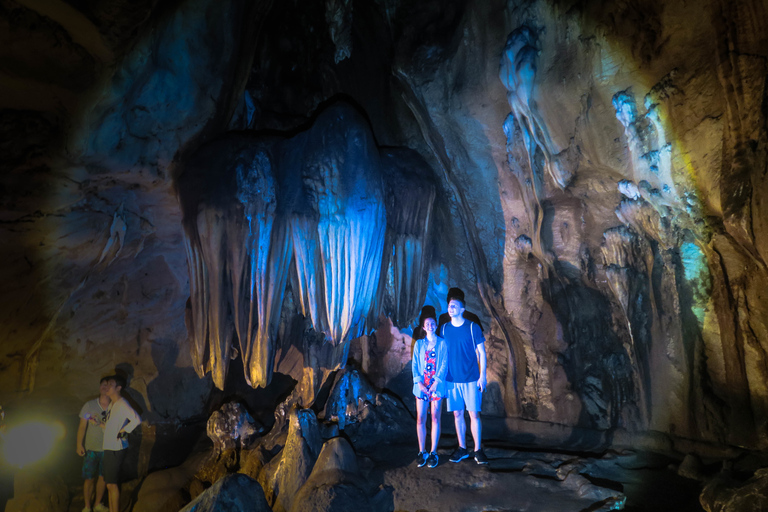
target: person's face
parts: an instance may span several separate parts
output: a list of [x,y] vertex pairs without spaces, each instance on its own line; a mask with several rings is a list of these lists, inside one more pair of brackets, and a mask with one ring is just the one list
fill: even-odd
[[109,382],[110,381],[104,380],[100,382],[99,392],[100,390],[100,395],[105,396],[107,396],[108,392]]
[[109,380],[107,384],[107,395],[113,400],[119,397],[119,394],[121,387],[117,385],[114,380]]
[[448,313],[451,318],[457,318],[461,317],[464,311],[464,307],[463,307],[461,302],[456,300],[451,300],[448,305]]
[[428,333],[434,333],[437,327],[435,319],[431,318],[428,318],[424,320],[423,327],[424,331]]

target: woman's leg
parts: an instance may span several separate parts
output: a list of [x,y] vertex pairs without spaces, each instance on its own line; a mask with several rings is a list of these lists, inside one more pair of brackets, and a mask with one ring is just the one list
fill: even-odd
[[428,413],[428,402],[417,398],[416,400],[417,418],[417,434],[419,446],[419,452],[425,452],[426,425],[426,417]]
[[441,421],[442,399],[431,402],[432,424],[432,429],[431,436],[432,442],[431,451],[436,453],[441,433]]

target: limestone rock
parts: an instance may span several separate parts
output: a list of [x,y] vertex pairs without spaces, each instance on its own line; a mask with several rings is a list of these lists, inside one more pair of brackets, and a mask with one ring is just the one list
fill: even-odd
[[358,467],[355,454],[352,448],[345,439],[336,437],[325,443],[310,476],[299,491],[294,500],[291,512],[310,511],[343,512],[363,509],[368,510],[373,510],[372,501],[365,488],[365,484],[358,472]]
[[5,510],[9,512],[64,512],[68,509],[70,498],[69,490],[60,476],[49,472],[41,473],[33,469],[25,469],[17,472],[14,477],[14,483],[13,498],[7,501]]
[[768,509],[768,470],[764,468],[757,471],[750,479],[745,482],[738,481],[726,474],[721,474],[705,485],[700,497],[701,506],[708,512],[727,512],[758,511]]
[[246,475],[240,474],[231,474],[223,477],[180,511],[183,512],[234,512],[238,511],[249,512],[272,512],[265,498],[263,489],[256,481]]
[[262,433],[264,428],[259,426],[242,404],[235,402],[228,402],[210,416],[207,423],[207,435],[214,444],[214,452],[219,453],[237,448],[245,448],[254,438],[258,434]]
[[[264,469],[267,473],[265,479],[269,484],[271,479],[274,483],[271,489],[274,511],[279,512],[290,510],[297,493],[310,475],[320,452],[322,445],[315,415],[313,411],[305,409],[293,411],[290,416],[289,430],[285,445],[276,461],[271,462]],[[274,481],[269,476],[273,469]]]

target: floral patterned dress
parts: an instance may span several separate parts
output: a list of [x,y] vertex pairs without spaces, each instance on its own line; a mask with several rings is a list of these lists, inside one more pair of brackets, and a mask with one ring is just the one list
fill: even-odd
[[[425,369],[423,375],[423,383],[428,390],[434,382],[434,376],[436,372],[436,351],[434,346],[432,349],[425,350]],[[421,398],[422,400],[437,401],[443,398],[433,393],[432,393],[427,394],[423,394]]]

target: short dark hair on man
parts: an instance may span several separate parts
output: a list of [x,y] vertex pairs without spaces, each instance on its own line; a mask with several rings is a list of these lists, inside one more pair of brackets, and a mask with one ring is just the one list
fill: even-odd
[[105,382],[108,382],[112,376],[103,376],[99,382],[99,384],[101,384]]
[[454,287],[449,289],[447,296],[447,303],[450,303],[451,300],[457,300],[462,303],[463,307],[465,304],[465,294],[460,288]]
[[116,386],[118,386],[122,389],[125,389],[126,383],[126,382],[125,378],[120,375],[116,374],[105,378],[109,381],[114,381]]

